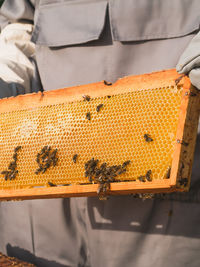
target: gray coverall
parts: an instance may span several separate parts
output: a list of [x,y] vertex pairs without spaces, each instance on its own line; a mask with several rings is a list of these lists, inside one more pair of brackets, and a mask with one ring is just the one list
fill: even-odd
[[[33,263],[42,267],[81,266],[104,267],[167,267],[200,266],[200,174],[200,140],[198,136],[192,177],[191,192],[183,194],[173,194],[165,199],[144,200],[136,199],[131,196],[110,197],[108,201],[100,201],[96,198],[82,198],[47,200],[40,200],[0,203],[0,251]],[[200,0],[66,0],[43,0],[39,1],[27,0],[6,0],[2,8],[0,20],[2,28],[8,23],[29,21],[35,24],[31,40],[36,43],[36,61],[43,88],[47,90],[106,80],[112,82],[126,75],[141,74],[164,69],[175,68],[179,58],[191,40],[199,32],[200,14]]]

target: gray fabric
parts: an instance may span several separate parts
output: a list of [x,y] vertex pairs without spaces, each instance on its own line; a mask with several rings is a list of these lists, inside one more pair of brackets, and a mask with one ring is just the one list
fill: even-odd
[[[70,1],[68,2],[64,2],[57,5],[47,5],[41,6],[38,14],[34,32],[32,36],[32,41],[40,45],[50,46],[50,47],[76,44],[88,42],[89,41],[98,39],[104,26],[105,14],[107,3],[106,1],[94,2],[82,2],[78,4]],[[56,38],[54,37],[56,32]]]
[[[180,56],[194,35],[193,32],[184,37],[184,42],[182,37],[165,39],[163,40],[141,41],[119,42],[112,39],[113,32],[111,31],[109,15],[107,14],[104,30],[98,40],[94,40],[84,44],[74,44],[70,46],[66,42],[66,46],[49,47],[47,41],[46,45],[36,45],[36,57],[44,90],[48,90],[100,81],[101,80],[107,80],[113,82],[119,78],[128,75],[146,73],[163,69],[167,69],[175,67]],[[52,32],[52,36],[56,35],[57,31],[50,18],[47,23]],[[72,19],[71,24],[77,25],[77,23]],[[43,28],[43,24],[42,24],[37,26]],[[146,23],[144,20],[143,27],[145,27]],[[63,23],[62,30],[66,27]],[[60,21],[64,20],[60,15]],[[102,18],[104,18],[104,13],[102,12]],[[52,37],[52,41],[56,38]],[[55,65],[57,70],[55,73]],[[64,42],[65,35],[63,39]]]
[[[200,243],[200,207],[194,195],[199,193],[200,170],[199,157],[200,141],[198,137],[192,179],[192,189],[194,193],[189,201],[185,199],[172,198],[168,200],[157,199],[144,201],[130,196],[111,197],[107,202],[102,202],[95,198],[83,198],[27,201],[16,203],[0,203],[0,250],[14,256],[19,256],[23,259],[27,255],[25,249],[29,252],[29,260],[41,267],[82,266],[100,267],[104,266],[115,267],[127,266],[142,267],[167,267],[171,265],[175,267],[200,267],[199,251]],[[105,80],[114,81],[118,78],[126,75],[137,74],[175,67],[181,55],[194,36],[194,31],[197,26],[199,8],[196,1],[184,0],[167,1],[145,0],[122,1],[108,1],[108,7],[104,24],[106,5],[105,1],[83,1],[42,0],[37,2],[35,21],[35,30],[40,29],[42,36],[39,32],[35,41],[37,45],[36,59],[41,79],[45,90]],[[66,19],[61,7],[65,6],[81,11],[75,4],[82,6],[94,6],[90,9],[91,15],[88,21],[86,14],[80,14],[80,22],[75,14]],[[58,12],[55,16],[59,22],[46,15],[53,8]],[[77,42],[81,28],[85,35],[95,39],[85,40],[82,35]],[[87,23],[92,19],[94,25],[88,28]],[[41,37],[43,41],[42,45],[37,43]],[[58,40],[57,46],[49,47],[51,43],[55,44]],[[98,16],[93,16],[93,7]],[[15,12],[11,5],[9,12]],[[45,25],[42,20],[36,18],[45,18]],[[160,12],[162,17],[156,17]],[[158,23],[155,29],[155,19]],[[64,32],[65,27],[69,37]],[[135,41],[136,36],[141,39]],[[20,3],[16,0],[15,4]]]
[[[119,78],[128,75],[146,73],[163,69],[175,68],[181,52],[183,52],[186,46],[194,35],[190,35],[186,36],[183,43],[182,38],[159,40],[161,41],[155,40],[148,42],[132,42],[124,43],[112,41],[108,20],[105,29],[98,41],[94,41],[84,45],[80,45],[65,47],[59,47],[52,49],[46,46],[36,46],[36,57],[44,90],[52,90],[56,88],[60,88],[77,85],[84,84],[106,80],[113,82]],[[57,72],[54,71],[55,65]]]
[[7,25],[8,25],[9,21],[7,18],[0,13],[0,32],[1,32],[3,28]]
[[36,59],[34,54],[30,59],[30,60],[34,66],[34,71],[33,76],[31,80],[31,84],[32,92],[44,91],[43,90],[43,89],[40,77],[38,70]]
[[[143,37],[146,33],[146,25],[152,25],[148,30],[148,35],[147,39],[153,39],[155,28],[156,18],[151,22],[142,19],[136,24],[128,22],[141,10],[146,10],[152,15],[150,2],[140,1],[128,2],[122,9],[120,0],[108,2],[109,6],[109,17],[107,13],[106,25],[100,37],[99,35],[100,31],[102,31],[103,23],[99,24],[99,21],[103,22],[105,15],[105,1],[99,1],[91,3],[91,1],[74,1],[76,2],[68,1],[64,2],[56,1],[50,4],[49,1],[40,1],[40,6],[38,10],[38,18],[35,22],[35,32],[32,39],[37,43],[36,52],[36,56],[43,86],[45,90],[50,90],[59,88],[104,80],[114,81],[118,78],[126,75],[137,74],[175,67],[179,57],[193,36],[192,33],[197,27],[198,15],[194,20],[191,12],[197,14],[198,7],[196,1],[191,1],[188,9],[188,1],[184,1],[181,8],[180,16],[173,16],[169,21],[163,11],[171,14],[172,1],[166,1],[158,5],[157,1],[152,1],[156,3],[152,13],[158,14],[161,12],[164,16],[164,23],[158,23],[166,27],[168,34],[164,40],[155,39],[151,41],[145,41]],[[122,32],[134,40],[134,32],[136,27],[140,33],[140,41],[119,42],[114,41],[117,28]],[[80,23],[85,27],[88,22],[87,17],[84,12],[81,13],[78,7],[80,5],[83,11],[87,8],[90,12],[90,16],[94,21],[93,31],[91,32],[90,28],[84,27],[85,39],[82,35],[78,35],[77,28]],[[80,15],[80,19],[73,19],[73,16],[66,16],[67,9],[77,11],[74,16]],[[191,32],[183,38],[178,37],[189,29],[190,27]],[[175,1],[176,10],[180,10],[180,1]],[[174,27],[177,33],[177,38],[171,39],[174,33]],[[99,12],[98,16],[94,16],[97,7],[99,7]],[[118,11],[119,23],[114,19]],[[84,45],[89,35],[91,41]],[[183,28],[180,27],[180,21],[184,21]],[[55,15],[50,15],[54,11],[51,10],[56,10]],[[121,36],[123,41],[128,39]],[[58,12],[62,8],[65,12]],[[39,28],[41,35],[37,34]],[[97,36],[99,36],[99,40],[95,40]],[[82,40],[82,44],[76,44]],[[58,32],[58,25],[61,27]],[[127,29],[123,32],[123,27]],[[56,64],[57,71],[54,70]],[[90,58],[88,61],[88,54]]]
[[124,0],[110,0],[110,16],[114,40],[121,41],[136,41],[157,39],[174,38],[186,35],[199,28],[200,20],[200,7],[199,0],[170,0],[166,1],[154,0],[155,1],[143,0],[136,1],[130,0],[126,0],[126,4],[124,4]]
[[110,198],[107,203],[103,203],[94,198],[88,200],[88,216],[86,220],[87,224],[91,266],[99,267],[106,266],[112,267],[129,266],[160,266],[167,267],[172,265],[177,267],[188,266],[199,266],[200,262],[199,253],[194,251],[199,250],[200,240],[199,242],[200,233],[198,224],[200,213],[199,206],[192,203],[180,203],[175,201],[145,200],[145,201],[134,199],[130,196],[125,197],[121,197]]
[[[18,202],[15,203],[11,202],[0,202],[0,237],[1,235],[0,244],[0,251],[6,252],[6,247],[9,243],[14,247],[19,248],[23,248],[40,258],[45,258],[56,263],[53,264],[43,265],[38,265],[39,261],[35,260],[36,265],[44,267],[56,266],[57,267],[56,262],[67,266],[74,267],[78,266],[79,261],[82,262],[80,254],[80,249],[82,245],[82,234],[77,230],[79,222],[76,217],[77,216],[76,207],[74,207],[74,203],[69,199],[65,200],[41,200]],[[17,256],[14,250],[13,252],[13,256]]]

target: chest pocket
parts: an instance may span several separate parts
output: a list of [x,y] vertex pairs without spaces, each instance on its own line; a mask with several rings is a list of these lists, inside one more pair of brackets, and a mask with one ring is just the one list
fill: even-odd
[[164,39],[180,37],[193,33],[199,29],[200,19],[200,7],[199,0],[169,0],[165,1],[157,0],[108,0],[95,0],[59,1],[57,0],[52,2],[43,0],[44,4],[40,6],[37,12],[37,17],[34,30],[32,37],[32,41],[39,45],[53,47],[66,46],[80,44],[99,39],[104,27],[106,14],[107,5],[109,5],[109,16],[113,40],[122,42],[137,41],[144,41],[158,39]]
[[113,39],[117,41],[139,41],[146,40],[163,39],[179,37],[187,35],[199,29],[200,17],[200,5],[199,0],[165,0],[167,1],[157,0],[110,0],[110,6],[109,10],[110,16],[113,35]]
[[94,40],[98,39],[104,27],[107,4],[107,1],[92,2],[90,1],[70,1],[66,2],[62,2],[53,4],[47,4],[39,7],[39,9],[37,12],[37,18],[35,22],[35,26],[34,31],[32,35],[32,41],[39,45],[43,45],[51,47],[71,45],[79,44],[88,42]]

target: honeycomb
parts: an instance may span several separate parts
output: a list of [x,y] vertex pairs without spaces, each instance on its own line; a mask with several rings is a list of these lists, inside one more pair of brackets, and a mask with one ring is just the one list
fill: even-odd
[[[142,90],[137,90],[121,93],[117,93],[110,96],[106,96],[92,97],[90,101],[85,101],[84,99],[66,102],[40,106],[30,109],[23,109],[0,113],[0,171],[6,170],[12,160],[15,147],[20,146],[22,147],[18,154],[17,167],[18,173],[15,179],[11,180],[5,180],[4,175],[0,175],[0,190],[13,189],[20,189],[47,186],[49,186],[48,182],[58,185],[85,184],[89,183],[88,179],[85,175],[84,164],[92,158],[99,160],[99,165],[105,162],[110,166],[115,165],[119,165],[128,160],[132,161],[127,167],[127,171],[118,176],[115,180],[126,181],[138,180],[141,175],[145,175],[148,170],[152,170],[152,180],[165,179],[168,170],[172,163],[172,156],[174,149],[179,113],[182,95],[182,87],[178,89],[175,85],[155,88],[149,88]],[[52,149],[57,149],[57,153],[58,161],[56,166],[52,166],[43,173],[34,174],[38,166],[36,161],[37,155],[44,146],[51,146]],[[152,138],[153,142],[147,142],[144,137],[145,134]],[[72,158],[76,154],[78,155],[75,163]],[[97,105],[103,104],[98,112],[97,111]],[[88,112],[90,112],[90,121],[87,117]]]

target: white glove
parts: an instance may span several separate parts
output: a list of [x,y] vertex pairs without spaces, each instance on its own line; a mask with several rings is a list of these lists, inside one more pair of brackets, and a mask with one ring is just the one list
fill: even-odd
[[34,66],[30,59],[35,51],[35,45],[30,41],[33,25],[29,24],[18,23],[14,23],[6,26],[2,31],[0,35],[0,98],[4,97],[15,96],[19,94],[30,93],[31,91],[31,80],[33,76],[34,70]]
[[177,72],[189,75],[191,82],[196,88],[200,89],[200,31],[191,41],[190,43],[181,56],[178,63],[176,67]]

